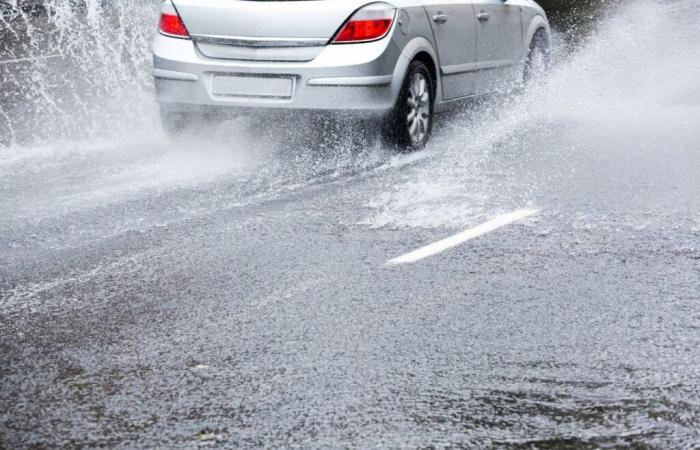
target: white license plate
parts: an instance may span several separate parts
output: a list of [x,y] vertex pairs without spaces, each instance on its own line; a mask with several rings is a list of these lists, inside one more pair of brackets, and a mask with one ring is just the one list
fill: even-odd
[[215,76],[213,84],[213,94],[223,96],[261,98],[265,98],[288,99],[292,97],[294,80],[292,78],[284,77],[267,77],[245,76],[230,76]]

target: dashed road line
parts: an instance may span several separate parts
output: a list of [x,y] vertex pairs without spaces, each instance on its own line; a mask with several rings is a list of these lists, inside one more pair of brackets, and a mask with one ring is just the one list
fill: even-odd
[[388,265],[396,265],[414,263],[427,258],[438,254],[462,244],[468,241],[497,230],[500,228],[534,215],[538,213],[539,209],[525,208],[506,214],[501,215],[483,224],[453,236],[421,248],[399,257],[393,259],[387,262]]

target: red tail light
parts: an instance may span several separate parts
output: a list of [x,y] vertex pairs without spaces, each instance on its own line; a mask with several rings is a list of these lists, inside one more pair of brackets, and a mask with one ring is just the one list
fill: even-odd
[[160,20],[159,30],[162,34],[173,37],[182,38],[189,38],[189,33],[179,14],[170,1],[163,2],[163,5]]
[[356,42],[377,40],[385,36],[389,30],[393,21],[392,19],[382,19],[378,20],[349,21],[337,36],[334,42]]
[[376,3],[367,6],[356,12],[346,23],[337,34],[333,41],[335,43],[352,43],[369,42],[379,40],[385,37],[389,32],[393,24],[396,13],[396,9],[390,5],[383,3]]
[[163,13],[160,20],[160,32],[166,35],[170,36],[187,38],[189,35],[187,30],[184,24],[181,19],[178,15],[171,15]]

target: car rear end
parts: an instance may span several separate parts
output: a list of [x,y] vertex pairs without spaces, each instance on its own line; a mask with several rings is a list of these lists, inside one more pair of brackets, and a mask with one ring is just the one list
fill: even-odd
[[338,111],[367,116],[380,116],[388,113],[394,106],[402,80],[397,81],[395,73],[401,50],[392,37],[396,27],[396,8],[386,3],[363,0],[165,0],[162,5],[160,32],[154,41],[154,75],[158,101],[170,111],[214,110],[253,111]]

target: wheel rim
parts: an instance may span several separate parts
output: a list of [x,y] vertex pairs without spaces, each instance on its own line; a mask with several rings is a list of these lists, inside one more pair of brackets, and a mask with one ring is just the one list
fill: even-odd
[[407,118],[407,124],[410,137],[413,144],[421,144],[425,139],[430,128],[430,112],[431,102],[429,85],[425,76],[421,73],[415,73],[412,78],[409,89],[409,94],[407,100],[408,111]]

